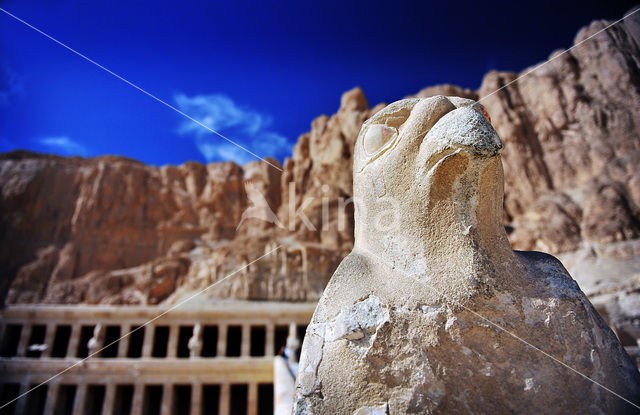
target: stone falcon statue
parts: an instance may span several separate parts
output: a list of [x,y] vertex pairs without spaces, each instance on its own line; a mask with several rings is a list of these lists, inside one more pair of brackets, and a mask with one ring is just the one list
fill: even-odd
[[503,174],[500,153],[502,145],[483,108],[473,101],[455,97],[437,97],[401,100],[386,107],[364,124],[354,147],[355,244],[352,252],[341,263],[325,290],[304,339],[294,402],[294,414],[517,413],[635,413],[640,402],[640,374],[619,342],[557,258],[542,253],[512,251],[503,226]]

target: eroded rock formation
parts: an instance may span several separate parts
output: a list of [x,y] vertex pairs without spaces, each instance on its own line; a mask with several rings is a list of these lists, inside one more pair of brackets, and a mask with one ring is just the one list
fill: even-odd
[[[500,154],[502,143],[481,109],[472,99],[436,97],[398,101],[381,110],[365,123],[354,147],[355,246],[350,254],[343,260],[324,291],[305,336],[296,386],[294,414],[518,413],[522,411],[552,413],[632,413],[637,409],[616,395],[568,369],[547,355],[557,356],[565,364],[633,402],[640,402],[640,374],[611,330],[557,259],[538,252],[512,251],[503,224],[503,170]],[[546,355],[512,336],[534,342]]]
[[[262,198],[267,206],[277,207],[280,203],[280,172],[264,163],[250,163],[242,167],[229,163],[208,164],[189,163],[179,166],[151,167],[125,158],[103,157],[93,159],[65,158],[22,152],[3,154],[0,164],[0,180],[2,187],[1,270],[5,293],[9,284],[8,303],[81,303],[150,304],[171,300],[171,296],[205,287],[277,247],[272,245],[275,224],[249,217],[242,221],[242,215],[250,205],[246,195],[247,188]],[[252,264],[232,281],[211,291],[211,296],[260,299],[301,300],[318,298],[333,269],[344,254],[339,248],[292,240],[283,242],[284,246],[258,263]]]
[[[282,244],[287,249],[253,265],[250,273],[217,285],[208,295],[261,299],[317,299],[333,270],[353,245],[352,172],[354,142],[363,122],[385,106],[381,103],[371,108],[362,91],[356,88],[344,94],[337,114],[315,118],[308,133],[301,135],[290,159],[285,160],[282,172],[257,162],[240,167],[230,163],[209,164],[189,163],[180,166],[150,167],[129,159],[110,157],[91,159],[65,158],[16,152],[0,156],[0,296],[10,302],[151,304],[170,301],[218,279]],[[640,78],[638,20],[636,16],[600,34],[547,65],[494,94],[487,95],[519,76],[514,73],[489,72],[478,92],[447,85],[423,89],[416,96],[423,97],[440,94],[482,100],[506,146],[503,156],[505,172],[505,222],[512,247],[519,249],[538,249],[559,255],[594,301],[607,305],[609,316],[626,327],[631,339],[640,338],[640,330],[634,320],[640,320],[640,173],[636,167],[640,158]],[[253,203],[246,193],[262,196],[280,224],[242,215]],[[579,31],[576,42],[602,29],[607,22],[598,21]],[[262,204],[259,210],[269,217]]]

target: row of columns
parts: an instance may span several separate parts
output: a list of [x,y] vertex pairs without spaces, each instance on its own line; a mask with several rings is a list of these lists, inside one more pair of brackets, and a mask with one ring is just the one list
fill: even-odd
[[[177,357],[177,353],[180,325],[169,325],[169,332],[167,354],[168,359]],[[229,324],[221,323],[216,325],[218,327],[217,352],[217,356],[221,357],[227,355],[227,335]],[[149,324],[145,329],[142,353],[142,357],[151,357],[154,341],[155,327]],[[251,325],[243,324],[242,329],[241,345],[240,356],[246,357],[250,357],[251,333]],[[275,324],[265,324],[266,333],[265,340],[265,356],[274,356]],[[122,344],[119,350],[118,357],[126,357],[126,351],[128,347],[129,336],[122,340],[127,342],[125,347]],[[198,341],[202,341],[202,333],[200,330]],[[127,332],[131,329],[128,327]]]
[[[54,323],[46,324],[46,330],[43,342],[48,347],[42,351],[41,357],[51,357],[56,333],[59,324]],[[28,343],[30,338],[33,325],[24,324],[21,331],[20,338],[18,343],[16,355],[22,357],[26,356],[29,345]],[[82,325],[78,324],[70,325],[71,333],[65,354],[65,356],[69,356],[69,353],[77,350],[79,344]]]
[[[118,349],[117,357],[126,359],[131,336],[129,333],[134,326],[130,324],[120,325],[120,339],[116,345]],[[83,324],[73,324],[71,328],[70,337],[65,354],[66,357],[75,357],[79,345]],[[168,325],[169,331],[167,350],[167,358],[177,358],[177,353],[180,325]],[[144,337],[142,349],[142,357],[151,357],[154,343],[155,326],[150,324],[144,327]],[[50,322],[46,327],[44,342],[48,347],[42,351],[41,357],[50,358],[58,325]],[[227,344],[227,329],[230,324],[218,323],[217,356],[225,356]],[[265,356],[274,356],[274,346],[275,326],[272,322],[263,325],[266,329],[265,344]],[[24,325],[20,337],[17,349],[17,356],[26,356],[32,326]],[[250,347],[251,325],[242,324],[242,337],[240,355],[246,357],[250,356]],[[104,346],[104,335],[95,349],[100,351]]]
[[[26,356],[29,340],[31,333],[31,327],[23,324],[17,349],[17,356]],[[49,345],[53,345],[55,334],[57,327],[56,323],[50,323],[46,325],[46,331],[44,340],[44,344]],[[52,347],[48,347],[42,351],[42,357],[51,357]],[[72,336],[68,345],[67,352],[71,350],[72,343],[74,339],[73,334],[76,328],[72,325]],[[77,347],[79,339],[76,339],[75,346]]]
[[[53,415],[56,408],[60,384],[49,382],[44,407],[43,415]],[[190,415],[202,415],[202,383],[197,382],[191,384]],[[83,415],[86,404],[87,384],[77,384],[75,392],[72,415]],[[174,388],[172,384],[164,384],[163,389],[160,415],[172,415],[174,402]],[[103,415],[113,415],[117,384],[106,384],[101,413]],[[133,385],[134,388],[130,415],[142,415],[145,384],[138,383]],[[230,415],[230,383],[221,383],[218,406],[220,415]],[[258,384],[249,382],[247,398],[247,415],[258,415]],[[27,399],[16,400],[15,414],[24,414]],[[30,390],[30,384],[22,384],[19,392],[20,396]]]

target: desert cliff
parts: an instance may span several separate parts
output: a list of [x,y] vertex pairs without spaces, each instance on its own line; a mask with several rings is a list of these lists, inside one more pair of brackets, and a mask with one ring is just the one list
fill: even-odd
[[[353,146],[362,123],[385,105],[370,106],[362,90],[356,88],[343,94],[337,114],[313,119],[310,132],[301,135],[281,171],[258,161],[240,167],[231,162],[203,165],[192,161],[178,166],[153,167],[123,157],[67,158],[19,151],[0,155],[0,297],[7,303],[71,303],[146,304],[169,303],[221,279],[246,264],[247,268],[212,288],[203,297],[298,301],[318,299],[332,272],[353,244],[352,166]],[[550,63],[516,81],[518,73],[489,72],[476,92],[445,84],[424,89],[416,96],[455,95],[481,100],[505,146],[503,153],[505,177],[504,222],[514,249],[541,250],[559,256],[592,301],[606,306],[611,318],[619,320],[638,339],[640,332],[631,322],[640,318],[640,133],[640,19],[636,16],[598,35],[565,54],[552,53]],[[575,44],[602,29],[608,22],[597,20],[577,33]],[[258,206],[265,215],[251,215],[242,217],[247,208]]]

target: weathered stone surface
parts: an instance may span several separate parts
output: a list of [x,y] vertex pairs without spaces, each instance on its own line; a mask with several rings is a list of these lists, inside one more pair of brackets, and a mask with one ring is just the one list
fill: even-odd
[[[637,186],[640,181],[640,172],[636,167],[640,158],[640,51],[640,39],[633,38],[632,26],[640,27],[640,18],[633,17],[560,56],[558,51],[550,56],[551,62],[493,95],[488,95],[515,79],[519,74],[491,72],[485,77],[479,92],[481,101],[491,115],[494,126],[507,145],[504,154],[506,188],[505,201],[506,213],[515,231],[510,235],[512,243],[522,249],[540,249],[564,252],[578,249],[581,241],[603,244],[637,238],[639,234],[638,218],[640,203]],[[608,22],[597,21],[577,33],[576,43],[604,28]],[[539,217],[554,217],[553,222],[541,221]]]
[[248,280],[249,270],[244,271],[237,280],[223,283],[208,292],[209,296],[254,299],[293,300],[317,299],[333,270],[345,253],[334,246],[317,245],[308,247],[304,241],[279,241],[275,223],[249,217],[241,224],[243,214],[253,201],[247,199],[247,188],[262,198],[273,211],[280,205],[280,172],[263,163],[250,163],[242,167],[229,163],[203,165],[190,162],[180,166],[151,167],[125,158],[103,157],[92,159],[66,158],[23,152],[15,152],[0,156],[0,182],[2,191],[0,205],[0,224],[2,289],[10,303],[60,303],[153,304],[175,300],[181,294],[205,287],[264,254],[267,245],[284,246],[273,255],[251,268],[251,272],[260,271],[260,276]]
[[[0,156],[0,298],[12,287],[8,302],[55,302],[150,303],[173,300],[222,277],[263,254],[268,243],[284,243],[289,251],[279,272],[268,271],[246,282],[222,283],[207,294],[260,299],[315,299],[353,241],[352,170],[354,141],[363,122],[386,105],[379,104],[370,109],[362,91],[357,88],[344,94],[337,114],[314,119],[310,132],[302,135],[281,172],[256,162],[240,167],[230,163],[211,164],[187,163],[181,166],[149,167],[128,159],[111,157],[83,160],[16,152]],[[519,249],[539,249],[570,259],[592,251],[594,260],[608,263],[604,275],[616,275],[617,289],[605,282],[607,293],[596,294],[611,299],[609,315],[618,308],[618,296],[609,296],[612,292],[633,293],[640,290],[637,280],[638,256],[625,247],[640,239],[640,177],[636,167],[640,161],[639,96],[640,87],[638,14],[585,43],[497,93],[486,96],[517,77],[514,73],[489,72],[478,92],[447,85],[425,88],[415,96],[443,95],[482,99],[494,126],[507,145],[502,157],[505,168],[505,222],[512,247]],[[272,212],[276,212],[279,224],[244,214],[250,206],[259,218],[273,218],[265,208],[246,197],[249,193],[261,195]],[[599,31],[607,22],[598,21],[579,31],[577,42]],[[586,267],[572,267],[570,272],[581,283],[590,284],[591,276]],[[89,287],[122,287],[122,293],[103,295],[88,295]],[[163,272],[165,261],[184,274],[173,277]],[[181,241],[194,246],[170,254],[171,247]],[[638,328],[640,314],[624,320]],[[323,204],[327,206],[327,219],[323,225]]]
[[[279,216],[284,226],[293,231],[297,239],[306,240],[349,249],[353,242],[352,210],[350,206],[346,209],[338,209],[339,199],[349,199],[352,193],[352,181],[350,170],[354,142],[361,125],[376,109],[370,110],[365,96],[358,87],[343,95],[338,113],[331,117],[323,115],[313,120],[311,132],[301,136],[294,148],[292,158],[286,160],[282,177],[283,201],[279,211]],[[330,207],[327,222],[323,229],[322,216],[323,202]]]
[[393,103],[373,116],[364,124],[354,148],[355,241],[353,251],[342,261],[322,295],[304,341],[297,384],[294,414],[416,413],[503,413],[526,412],[565,413],[631,413],[637,408],[564,366],[559,361],[632,401],[640,403],[640,374],[611,330],[557,259],[538,252],[512,251],[503,224],[503,173],[500,153],[502,143],[480,107],[471,100],[438,96],[425,99],[408,99]]
[[[561,259],[601,312],[608,315],[625,345],[636,349],[640,331],[640,316],[636,308],[621,305],[638,300],[640,259],[637,249],[640,223],[640,171],[637,167],[640,159],[640,17],[636,14],[563,55],[555,52],[550,57],[553,61],[489,97],[492,92],[516,78],[517,74],[491,72],[485,78],[478,94],[492,118],[492,122],[505,144],[503,155],[505,174],[505,222],[508,226],[510,243],[516,248],[541,250],[561,255]],[[599,31],[611,22],[596,21],[579,31],[575,40],[576,44]],[[636,357],[640,363],[640,349]]]

